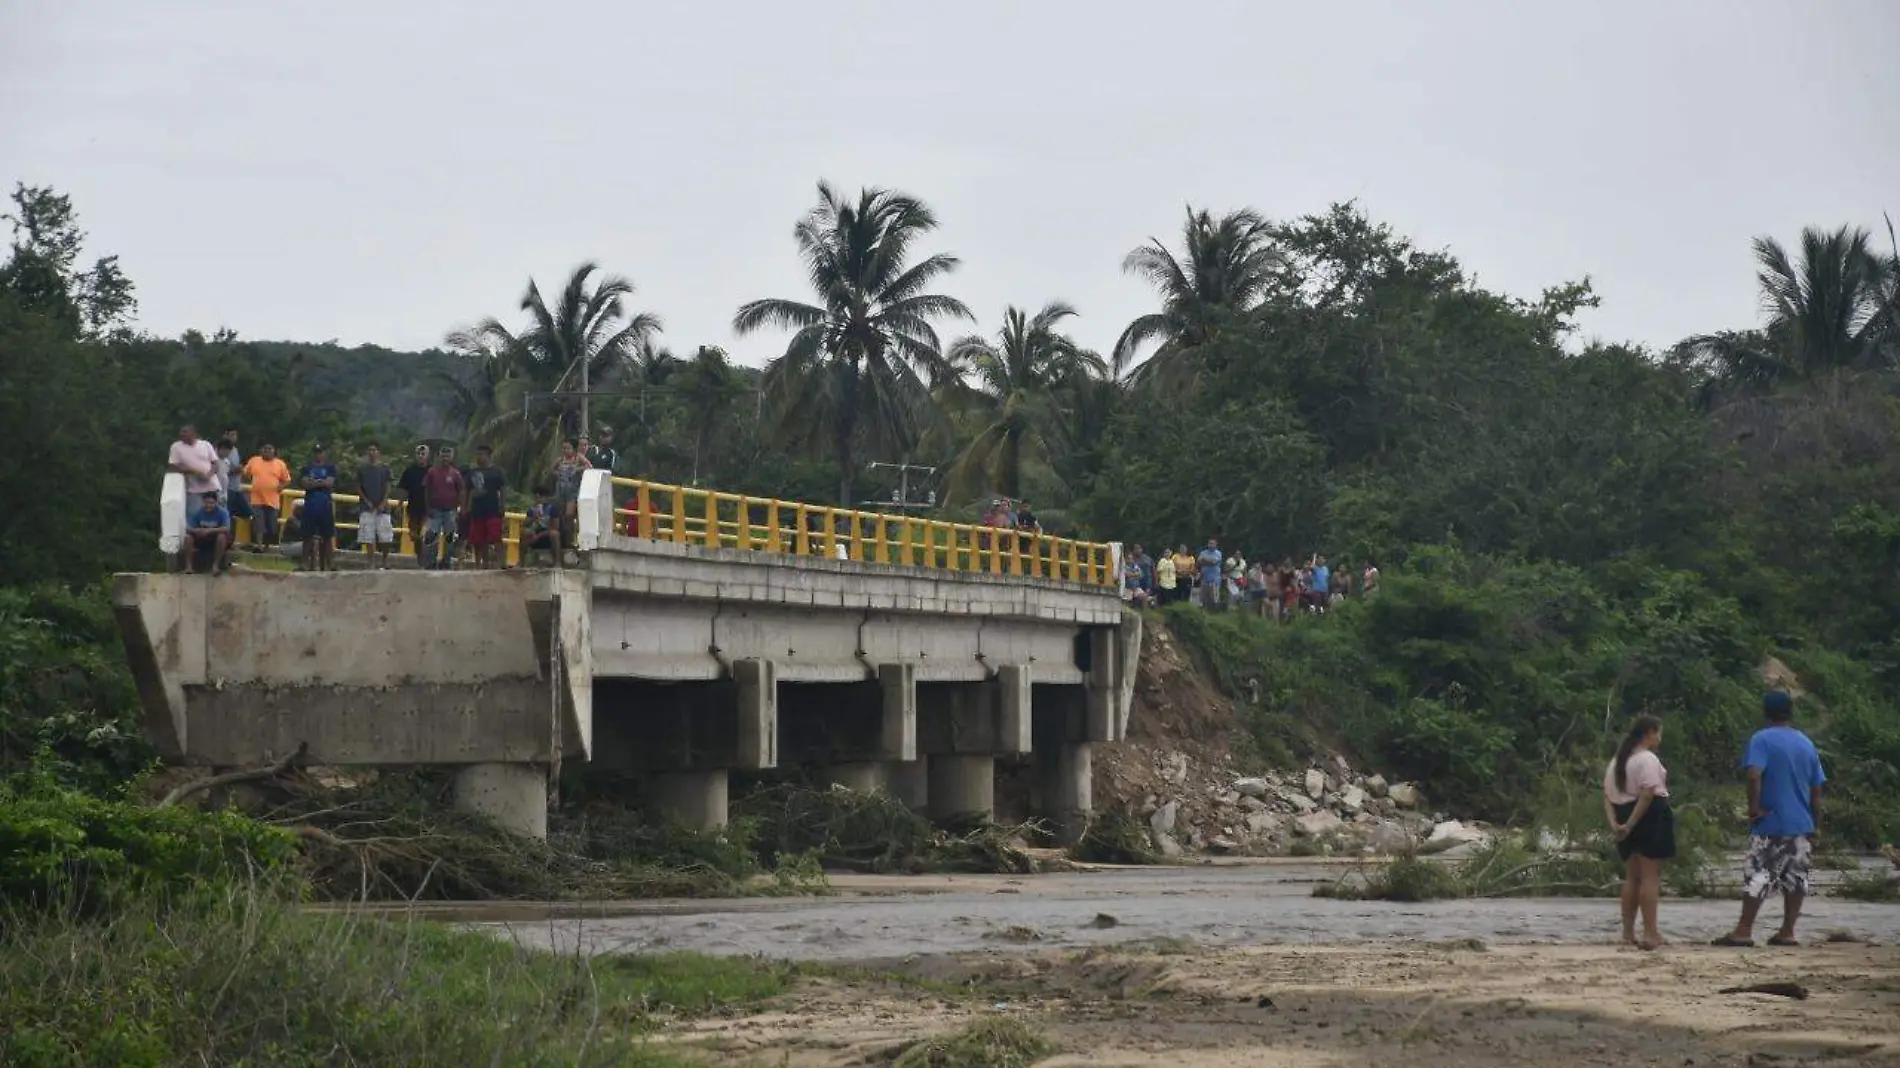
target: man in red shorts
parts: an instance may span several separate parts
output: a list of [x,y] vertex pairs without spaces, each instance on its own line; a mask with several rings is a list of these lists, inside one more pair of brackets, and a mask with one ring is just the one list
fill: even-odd
[[491,464],[492,452],[490,446],[482,445],[476,449],[476,463],[466,473],[468,529],[468,541],[474,552],[476,565],[480,570],[505,564],[506,556],[502,543],[504,520],[503,495],[505,480],[503,472]]

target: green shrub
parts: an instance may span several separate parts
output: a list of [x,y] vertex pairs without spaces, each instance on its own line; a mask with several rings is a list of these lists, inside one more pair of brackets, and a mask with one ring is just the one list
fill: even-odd
[[902,1052],[893,1063],[891,1068],[1025,1068],[1055,1053],[1055,1046],[1019,1020],[1011,1017],[994,1016],[982,1019],[952,1034],[921,1040]]
[[778,994],[786,987],[787,971],[778,965],[688,955],[583,957],[528,950],[492,935],[348,915],[312,916],[263,896],[240,890],[215,900],[164,910],[136,901],[107,922],[78,922],[70,914],[42,914],[0,931],[0,1063],[25,1068],[87,1068],[97,1066],[386,1064],[391,1065],[666,1066],[683,1062],[643,1042],[656,1014],[704,1013]]
[[297,854],[293,837],[233,812],[202,812],[184,807],[153,808],[130,802],[105,800],[47,784],[26,791],[0,785],[0,906],[16,911],[62,905],[93,913],[142,897],[170,898],[230,881],[270,876],[285,869]]
[[56,587],[0,588],[0,780],[30,772],[97,794],[119,794],[130,779],[154,763],[154,754],[140,730],[137,697],[108,601],[101,590],[75,594]]

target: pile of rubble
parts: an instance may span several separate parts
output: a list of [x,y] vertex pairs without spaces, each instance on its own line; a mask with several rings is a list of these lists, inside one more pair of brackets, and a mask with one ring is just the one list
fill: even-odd
[[1430,812],[1417,785],[1387,782],[1381,775],[1357,775],[1340,756],[1301,772],[1269,772],[1258,776],[1234,777],[1229,760],[1220,768],[1199,768],[1186,754],[1176,751],[1155,754],[1157,777],[1168,786],[1145,797],[1137,809],[1148,821],[1154,847],[1165,856],[1178,856],[1189,851],[1258,856],[1337,854],[1397,854],[1425,848],[1436,849],[1488,841],[1492,832],[1482,824],[1461,822]]

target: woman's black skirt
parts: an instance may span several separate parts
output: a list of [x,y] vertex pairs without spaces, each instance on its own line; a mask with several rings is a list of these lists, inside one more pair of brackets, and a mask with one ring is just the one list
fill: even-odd
[[[1656,861],[1674,858],[1676,852],[1674,818],[1668,799],[1660,796],[1653,798],[1641,821],[1617,845],[1619,856],[1625,860],[1636,853]],[[1636,807],[1633,803],[1615,804],[1614,809],[1618,823],[1626,822]]]

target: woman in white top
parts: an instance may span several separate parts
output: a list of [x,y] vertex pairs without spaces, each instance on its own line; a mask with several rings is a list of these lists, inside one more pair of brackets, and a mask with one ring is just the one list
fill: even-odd
[[[1661,864],[1675,855],[1674,824],[1670,806],[1666,771],[1655,751],[1662,739],[1662,723],[1657,717],[1644,715],[1635,719],[1605,773],[1603,785],[1605,812],[1616,838],[1618,851],[1627,868],[1621,895],[1622,941],[1650,951],[1664,944],[1657,925]],[[1640,909],[1645,929],[1641,940],[1636,939],[1634,924]]]

